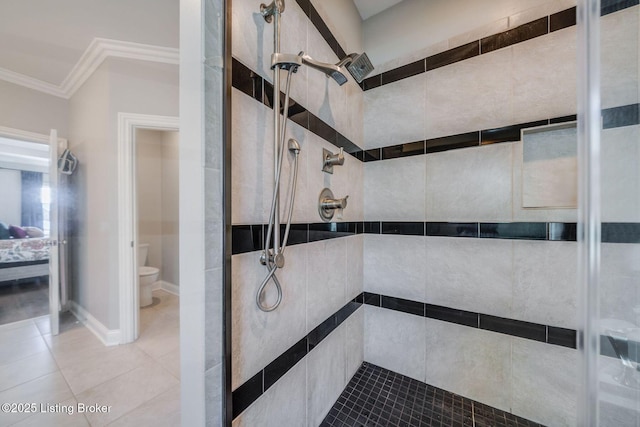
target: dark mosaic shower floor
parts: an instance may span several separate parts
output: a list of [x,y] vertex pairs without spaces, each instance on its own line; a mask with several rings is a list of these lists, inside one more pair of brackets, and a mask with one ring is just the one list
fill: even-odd
[[421,382],[366,362],[364,362],[347,386],[322,423],[320,427],[346,427],[381,426],[420,427],[424,426],[453,427],[541,427],[541,425]]

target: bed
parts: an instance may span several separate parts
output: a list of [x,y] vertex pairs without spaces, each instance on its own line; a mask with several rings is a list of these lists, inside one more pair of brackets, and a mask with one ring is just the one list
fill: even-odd
[[26,278],[45,276],[49,274],[49,238],[27,238],[25,239],[8,239],[0,240],[0,284]]

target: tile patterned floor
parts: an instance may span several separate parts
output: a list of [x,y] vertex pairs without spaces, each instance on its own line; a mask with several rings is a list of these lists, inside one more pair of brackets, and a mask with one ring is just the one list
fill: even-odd
[[134,344],[106,347],[70,314],[63,316],[60,335],[51,336],[47,316],[0,327],[0,403],[15,402],[29,402],[49,404],[75,405],[79,403],[112,405],[111,411],[105,414],[92,413],[56,414],[32,414],[0,413],[0,426],[167,426],[180,426],[179,331],[179,298],[164,291],[154,291],[154,305],[140,310],[140,337]]
[[538,424],[466,398],[429,385],[369,363],[364,362],[347,386],[322,423],[320,427],[343,427],[382,426],[418,427],[427,426],[450,427],[543,427]]

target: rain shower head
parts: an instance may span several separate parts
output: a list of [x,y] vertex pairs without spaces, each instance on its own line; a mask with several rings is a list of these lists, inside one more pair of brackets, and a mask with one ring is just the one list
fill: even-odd
[[360,84],[364,79],[374,68],[368,57],[366,53],[363,52],[362,54],[352,53],[348,55],[335,65],[339,67],[346,66],[348,70],[355,80]]

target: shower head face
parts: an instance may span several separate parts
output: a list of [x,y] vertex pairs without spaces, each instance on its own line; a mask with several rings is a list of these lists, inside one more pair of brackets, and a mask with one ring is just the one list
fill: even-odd
[[364,80],[364,78],[372,72],[374,68],[368,57],[366,53],[363,52],[362,54],[358,55],[347,65],[347,69],[357,82],[360,83]]
[[329,74],[340,86],[341,86],[345,84],[348,80],[347,78],[342,72],[338,71],[334,71]]

